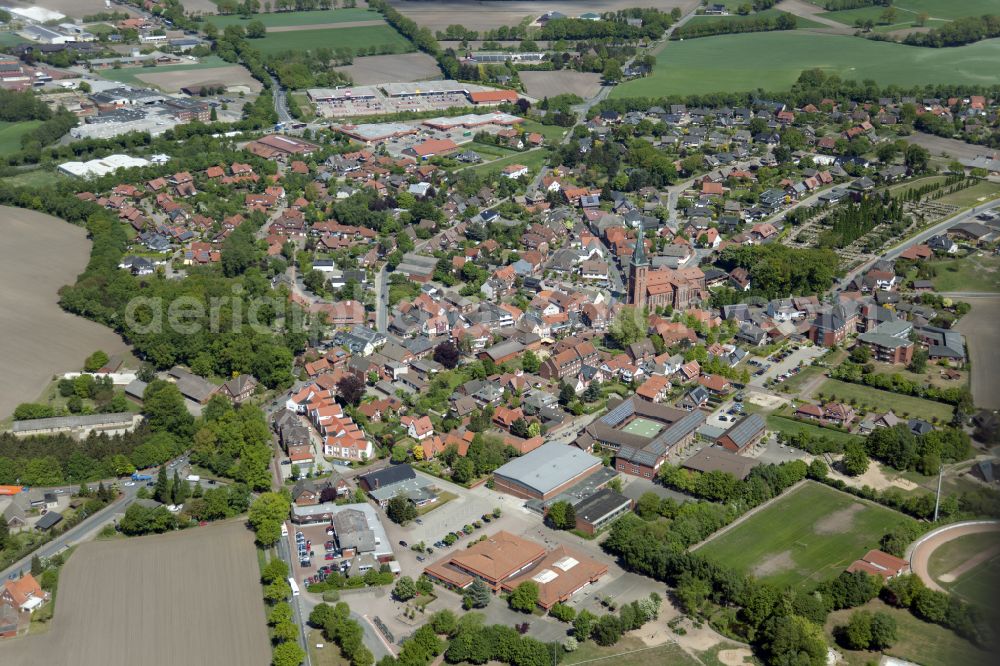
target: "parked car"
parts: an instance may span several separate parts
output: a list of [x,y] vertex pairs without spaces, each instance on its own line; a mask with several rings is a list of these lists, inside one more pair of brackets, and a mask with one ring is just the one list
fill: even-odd
[[404,547],[408,547],[408,543],[406,541],[402,540],[400,540],[399,543],[400,546]]
[[417,559],[418,562],[424,562],[426,558],[418,555],[416,559]]
[[333,559],[334,561],[335,557],[334,553],[330,552],[325,554],[324,559],[328,561]]

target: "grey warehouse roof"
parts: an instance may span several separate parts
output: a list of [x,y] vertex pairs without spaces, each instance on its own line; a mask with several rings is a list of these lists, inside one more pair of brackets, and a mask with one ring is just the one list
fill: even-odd
[[546,493],[581,474],[592,467],[601,465],[601,459],[572,446],[554,443],[548,443],[523,456],[514,459],[497,469],[494,474],[511,479],[542,494]]

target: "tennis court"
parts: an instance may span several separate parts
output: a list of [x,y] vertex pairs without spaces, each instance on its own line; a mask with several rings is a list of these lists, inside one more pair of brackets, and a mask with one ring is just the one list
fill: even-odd
[[639,417],[634,419],[622,428],[622,432],[629,434],[647,438],[652,438],[659,433],[663,426],[661,424],[651,420]]

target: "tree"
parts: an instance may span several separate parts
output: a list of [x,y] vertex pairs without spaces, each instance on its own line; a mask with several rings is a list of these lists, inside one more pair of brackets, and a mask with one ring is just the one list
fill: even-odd
[[859,476],[867,471],[869,464],[869,459],[863,444],[853,440],[846,445],[843,460],[844,469],[847,474],[851,476]]
[[484,582],[477,578],[473,582],[466,591],[464,599],[469,599],[469,608],[485,608],[489,603],[491,599],[491,592]]
[[255,20],[250,22],[245,26],[246,36],[251,39],[262,38],[266,36],[266,26],[261,20]]
[[560,501],[551,505],[546,516],[546,521],[553,529],[564,530],[574,529],[576,525],[575,511],[573,505],[567,501]]
[[883,10],[880,16],[880,21],[884,24],[888,24],[890,25],[894,23],[897,17],[897,11],[893,6],[889,6],[884,10]]
[[150,427],[154,432],[165,431],[182,438],[190,437],[193,433],[194,425],[194,419],[185,406],[184,399],[177,386],[172,383],[161,380],[155,380],[148,384],[143,393],[143,412],[146,417]]
[[904,164],[910,169],[915,172],[919,172],[926,169],[929,161],[930,155],[928,150],[916,144],[908,144],[904,151]]
[[526,613],[531,613],[537,605],[539,600],[539,589],[537,584],[532,580],[528,580],[522,582],[513,590],[508,598],[508,604],[511,609]]
[[855,611],[850,617],[848,624],[844,627],[841,634],[845,647],[854,650],[867,650],[872,641],[872,614],[866,611]]
[[407,601],[413,598],[417,595],[417,590],[416,585],[412,578],[408,576],[401,576],[393,589],[393,597],[400,601]]
[[616,60],[609,60],[604,68],[603,75],[605,82],[612,84],[621,81],[624,75],[620,65]]
[[781,666],[824,666],[826,662],[827,647],[821,629],[804,618],[794,615],[773,615],[768,621],[763,633],[762,649],[766,657],[765,663]]
[[434,360],[448,369],[452,369],[456,367],[460,358],[461,352],[452,340],[448,340],[436,346],[434,350]]
[[540,367],[540,361],[537,355],[532,350],[525,350],[521,357],[521,366],[524,371],[530,373],[537,373]]
[[605,646],[615,645],[621,638],[623,631],[621,620],[617,616],[610,614],[606,614],[599,619],[595,624],[591,633],[594,640],[598,645]]
[[91,372],[95,372],[108,364],[109,360],[108,354],[101,350],[97,350],[86,358],[84,365],[84,371],[89,373]]
[[305,654],[296,641],[287,641],[279,644],[273,649],[272,662],[274,666],[299,666],[305,658]]
[[175,469],[171,486],[171,498],[173,504],[179,506],[184,504],[188,496],[188,487],[187,482],[180,479],[178,471]]
[[916,25],[921,27],[925,26],[930,17],[927,12],[920,12],[916,19]]
[[565,406],[573,402],[576,398],[576,393],[572,386],[564,382],[560,384],[559,403]]
[[37,554],[32,556],[30,566],[30,572],[33,577],[37,577],[41,575],[45,568]]
[[926,371],[928,359],[928,352],[922,348],[914,349],[910,362],[907,369],[913,373],[922,374]]
[[573,624],[574,635],[578,641],[584,641],[590,638],[597,619],[596,615],[585,609],[578,613],[572,624]]
[[475,463],[467,457],[459,457],[454,462],[452,466],[452,480],[457,483],[462,484],[467,483],[475,477],[476,472],[475,467]]
[[156,480],[153,495],[155,500],[164,504],[171,503],[172,499],[170,489],[170,480],[167,474],[166,466],[164,465],[159,468]]
[[876,650],[884,650],[889,648],[897,641],[897,624],[895,619],[889,614],[882,611],[877,611],[873,616],[871,622],[871,641],[869,645],[869,649]]
[[261,580],[265,583],[270,583],[276,580],[281,580],[289,577],[289,568],[288,564],[279,558],[272,558],[263,568],[261,576]]
[[286,494],[273,492],[265,492],[260,495],[249,508],[248,521],[256,533],[258,543],[263,546],[271,546],[281,538],[280,530],[282,522],[287,518],[290,510],[290,502]]
[[387,516],[394,522],[401,525],[405,524],[417,517],[417,510],[413,503],[408,499],[402,495],[398,495],[389,500],[386,510]]
[[[645,331],[645,318],[635,307],[623,307],[609,328],[609,333],[617,345],[622,349],[642,338]],[[640,324],[640,319],[643,320]]]
[[347,405],[357,406],[360,402],[365,392],[365,384],[363,380],[352,374],[346,374],[337,384],[337,393]]

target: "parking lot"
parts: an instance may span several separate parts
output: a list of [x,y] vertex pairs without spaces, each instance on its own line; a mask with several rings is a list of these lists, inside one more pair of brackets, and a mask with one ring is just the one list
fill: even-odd
[[[303,580],[317,575],[321,567],[329,566],[338,569],[345,560],[333,558],[326,559],[327,551],[323,545],[334,538],[327,534],[328,523],[312,525],[293,525],[289,523],[289,550],[292,554],[294,575],[295,580],[303,587]],[[300,551],[297,542],[297,533],[302,533],[304,542],[312,544],[308,546],[307,552],[312,552],[308,565],[303,565],[299,558]]]
[[758,375],[761,366],[751,366],[753,374],[750,385],[764,388],[768,381],[785,373],[801,365],[805,366],[811,364],[813,360],[825,354],[827,350],[809,343],[802,343],[786,347],[764,360],[750,359],[762,364],[765,369],[763,373]]

